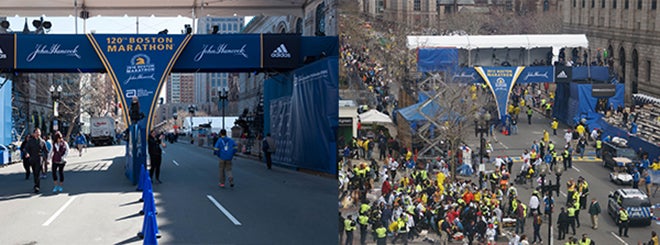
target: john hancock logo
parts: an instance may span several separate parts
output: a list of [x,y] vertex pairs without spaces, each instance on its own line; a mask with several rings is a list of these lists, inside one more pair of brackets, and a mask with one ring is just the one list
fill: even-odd
[[495,91],[506,90],[504,91],[508,90],[507,85],[503,78],[500,77],[496,79],[495,87]]
[[32,62],[37,56],[42,55],[57,55],[74,57],[78,59],[82,59],[78,52],[79,44],[71,48],[66,48],[62,47],[62,45],[58,43],[47,45],[49,44],[37,44],[34,51],[28,54],[26,58],[26,62]]
[[126,74],[130,75],[128,79],[123,84],[127,84],[132,81],[137,80],[142,80],[147,79],[152,80],[156,80],[154,76],[155,72],[155,65],[151,64],[150,57],[145,54],[138,54],[133,56],[130,61],[130,65],[126,67]]

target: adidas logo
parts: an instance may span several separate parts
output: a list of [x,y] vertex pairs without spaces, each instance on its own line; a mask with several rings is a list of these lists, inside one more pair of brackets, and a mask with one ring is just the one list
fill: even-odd
[[0,59],[6,59],[7,57],[7,56],[0,47]]
[[270,58],[291,58],[291,54],[288,51],[285,45],[282,43],[279,47],[274,50],[273,51],[270,56],[272,57]]
[[566,75],[565,71],[561,71],[557,76],[557,78],[564,79],[568,78],[567,73]]

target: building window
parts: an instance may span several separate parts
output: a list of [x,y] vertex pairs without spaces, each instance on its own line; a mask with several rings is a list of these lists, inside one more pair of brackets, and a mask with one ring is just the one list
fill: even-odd
[[637,9],[641,10],[642,8],[642,4],[643,6],[642,0],[638,0],[637,3]]
[[591,8],[595,8],[595,0],[591,0]]
[[601,8],[605,8],[605,0],[601,0]]
[[647,82],[649,82],[650,84],[651,80],[651,61],[649,60],[647,60],[647,80],[646,78]]
[[316,36],[325,36],[325,3],[322,3],[317,6],[315,19],[316,21],[315,25],[316,29]]
[[573,7],[576,7],[577,5],[577,4],[576,0],[573,0]]
[[652,0],[651,3],[651,8],[652,10],[656,10],[657,6],[657,0]]
[[584,8],[585,8],[585,0],[582,0],[581,3],[581,7]]
[[629,0],[624,0],[624,9],[629,9]]
[[296,32],[297,34],[301,34],[303,29],[303,25],[302,18],[297,18],[296,23]]
[[413,5],[414,11],[421,11],[421,0],[414,0],[414,7]]
[[617,0],[613,0],[613,3],[612,8],[615,9],[617,8]]

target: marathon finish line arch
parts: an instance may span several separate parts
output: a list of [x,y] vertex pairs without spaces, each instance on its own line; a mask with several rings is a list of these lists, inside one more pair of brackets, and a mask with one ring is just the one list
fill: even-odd
[[[146,143],[156,105],[157,97],[171,72],[250,72],[254,71],[287,72],[302,66],[304,57],[321,57],[338,54],[336,37],[305,37],[289,34],[243,34],[221,35],[153,35],[124,34],[50,35],[6,34],[0,36],[0,72],[107,72],[111,79],[116,93],[121,99],[124,120],[139,137],[133,138],[127,149],[127,177],[136,183],[141,163],[146,165]],[[129,108],[133,97],[138,98],[141,113],[145,114],[145,119],[140,120],[135,124],[129,124]]]

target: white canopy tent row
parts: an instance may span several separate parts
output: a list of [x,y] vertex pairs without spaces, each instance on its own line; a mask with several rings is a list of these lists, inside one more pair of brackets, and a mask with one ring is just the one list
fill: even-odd
[[553,56],[552,62],[557,61],[560,49],[565,48],[588,48],[589,44],[585,34],[568,34],[546,35],[539,34],[537,35],[476,35],[472,36],[468,35],[458,36],[407,36],[407,47],[412,50],[422,48],[455,48],[459,49],[459,64],[466,64],[467,66],[480,65],[495,65],[499,66],[499,64],[490,64],[503,60],[513,61],[511,65],[528,65],[532,63],[531,57],[545,57],[550,50]]
[[385,114],[374,109],[373,109],[358,115],[358,116],[362,124],[368,124],[379,125],[383,126],[388,129],[391,136],[396,138],[397,132],[392,120],[389,116]]

